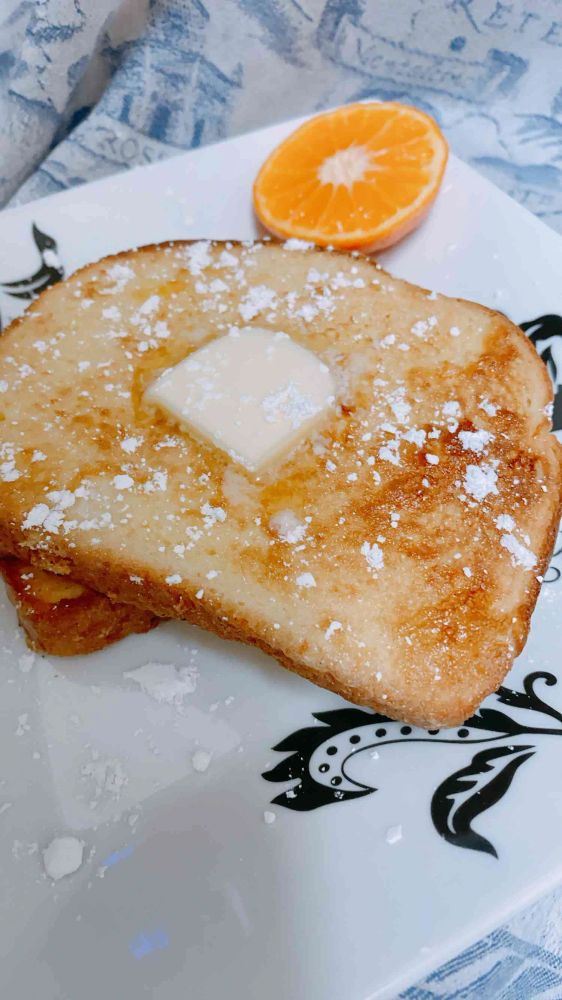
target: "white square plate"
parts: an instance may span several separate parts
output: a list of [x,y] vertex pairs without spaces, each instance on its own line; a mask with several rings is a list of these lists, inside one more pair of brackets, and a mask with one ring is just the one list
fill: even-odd
[[[29,658],[6,599],[0,609],[0,773],[0,994],[5,998],[157,1000],[248,1000],[365,1000],[392,996],[562,879],[562,683],[556,685],[562,627],[562,581],[555,556],[540,598],[529,643],[502,689],[467,727],[432,735],[383,721],[284,671],[261,654],[181,624],[168,624],[88,657],[66,660]],[[0,217],[0,312],[5,323],[26,304],[7,284],[32,275],[18,287],[24,293],[103,255],[135,245],[181,237],[252,238],[257,231],[251,208],[251,182],[266,153],[295,125],[290,122],[4,212]],[[518,323],[542,318],[531,330],[556,379],[562,344],[562,239],[453,157],[433,212],[424,227],[380,259],[388,269],[419,284],[500,308]],[[178,705],[155,701],[124,673],[151,661],[198,668],[197,688]],[[54,884],[42,873],[41,852],[55,835],[73,834],[85,843],[85,863],[74,875]],[[197,748],[213,754],[204,774],[192,766]],[[330,773],[318,770],[323,760],[330,760]],[[562,405],[554,413],[562,428]]]

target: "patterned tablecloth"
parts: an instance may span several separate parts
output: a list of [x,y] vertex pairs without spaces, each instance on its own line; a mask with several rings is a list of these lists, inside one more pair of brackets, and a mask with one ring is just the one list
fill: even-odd
[[[411,102],[437,117],[456,153],[562,233],[562,0],[121,0],[0,0],[0,205],[14,205],[138,164],[149,163],[220,138],[338,103],[373,97]],[[562,996],[562,893],[557,891],[402,994],[408,1000],[443,998],[470,1000],[559,1000]]]

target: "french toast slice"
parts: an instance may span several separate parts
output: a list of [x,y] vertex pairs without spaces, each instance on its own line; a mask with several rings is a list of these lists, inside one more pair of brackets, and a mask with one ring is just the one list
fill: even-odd
[[[461,723],[500,682],[525,642],[541,576],[552,550],[561,504],[562,448],[549,432],[552,393],[547,371],[523,333],[502,315],[475,304],[435,295],[386,274],[367,258],[301,247],[290,244],[175,243],[128,252],[88,266],[43,294],[0,341],[0,450],[0,550],[71,578],[159,617],[186,619],[223,636],[259,646],[289,668],[355,702],[412,723],[434,727]],[[142,399],[145,389],[162,371],[235,326],[283,331],[322,359],[337,379],[337,400],[324,427],[257,476],[213,445],[201,442]]]
[[17,611],[19,623],[24,631],[28,646],[35,651],[60,656],[80,655],[97,651],[130,634],[146,632],[155,627],[159,619],[144,609],[111,601],[108,597],[74,581],[12,558],[0,559],[0,572],[6,584],[7,592]]

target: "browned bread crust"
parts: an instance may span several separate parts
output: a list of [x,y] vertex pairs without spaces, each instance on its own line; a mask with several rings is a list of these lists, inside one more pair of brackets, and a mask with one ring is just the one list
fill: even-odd
[[[177,244],[131,252],[90,265],[44,294],[6,333],[0,345],[0,366],[8,384],[0,402],[6,418],[0,425],[4,480],[0,485],[0,548],[158,616],[183,618],[223,635],[259,646],[292,670],[355,701],[420,725],[457,724],[498,686],[525,641],[542,574],[552,550],[561,505],[562,449],[550,433],[546,408],[553,397],[546,369],[521,331],[500,314],[471,303],[436,296],[385,274],[366,258],[270,245]],[[214,448],[200,444],[142,403],[142,390],[157,373],[234,324],[280,328],[325,359],[339,379],[338,407],[325,431],[257,480]],[[289,508],[306,528],[302,545],[287,544],[272,528],[274,515]],[[380,569],[367,563],[364,546],[378,545],[385,560]],[[489,436],[473,450],[458,435],[482,431]],[[294,581],[303,570],[314,575],[316,586],[303,592]],[[219,522],[204,513],[219,505],[228,516]],[[128,475],[134,486],[120,492],[114,481]]]
[[6,584],[8,594],[18,613],[18,619],[30,648],[39,652],[60,656],[79,655],[97,651],[129,634],[146,632],[158,624],[158,619],[148,611],[112,601],[104,595],[71,580],[14,559],[0,559],[0,572]]

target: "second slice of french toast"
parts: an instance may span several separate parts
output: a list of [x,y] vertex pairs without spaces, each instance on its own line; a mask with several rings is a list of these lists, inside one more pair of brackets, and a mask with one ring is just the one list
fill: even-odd
[[61,656],[81,655],[97,651],[130,634],[145,632],[155,627],[159,619],[146,610],[116,602],[84,585],[15,559],[0,559],[0,572],[6,584],[8,594],[17,611],[19,623],[23,628],[28,646],[38,652]]

